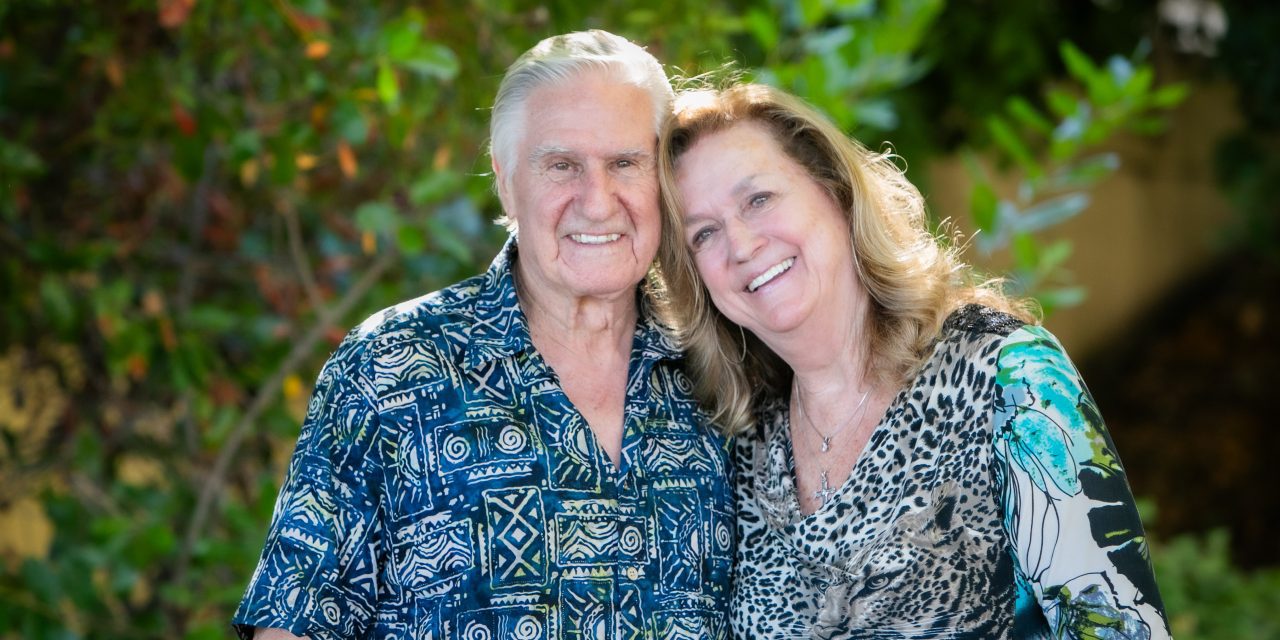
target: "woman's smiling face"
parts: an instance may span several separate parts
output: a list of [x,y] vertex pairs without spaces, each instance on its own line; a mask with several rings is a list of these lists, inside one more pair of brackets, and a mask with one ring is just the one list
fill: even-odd
[[678,160],[675,178],[684,207],[685,241],[716,307],[730,320],[750,330],[767,343],[805,326],[824,326],[828,320],[853,311],[857,282],[848,226],[834,199],[796,162],[789,157],[764,125],[746,121],[700,138]]

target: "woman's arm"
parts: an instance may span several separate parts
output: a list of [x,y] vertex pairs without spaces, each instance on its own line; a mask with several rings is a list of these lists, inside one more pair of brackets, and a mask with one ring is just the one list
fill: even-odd
[[996,385],[995,444],[997,477],[1002,486],[1005,526],[1015,545],[1021,594],[1019,607],[1039,606],[1057,638],[1168,638],[1167,622],[1150,563],[1146,539],[1122,465],[1092,397],[1056,338],[1041,327],[1025,326],[1007,336],[999,354]]

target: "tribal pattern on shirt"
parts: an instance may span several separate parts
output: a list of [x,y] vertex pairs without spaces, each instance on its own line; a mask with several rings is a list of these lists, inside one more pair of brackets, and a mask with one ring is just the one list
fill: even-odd
[[611,640],[726,637],[734,509],[728,477],[726,443],[694,403],[675,348],[642,305],[628,372],[621,462],[614,466],[531,342],[510,269],[518,253],[512,240],[485,274],[380,313],[353,330],[322,370],[269,530],[264,551],[234,620],[243,638],[256,626],[281,628],[319,640],[349,638]]

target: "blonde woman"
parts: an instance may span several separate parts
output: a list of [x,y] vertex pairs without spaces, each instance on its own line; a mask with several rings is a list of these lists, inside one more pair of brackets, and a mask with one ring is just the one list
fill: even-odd
[[664,238],[659,253],[668,321],[679,329],[699,397],[728,432],[736,434],[738,532],[731,620],[738,637],[899,638],[1167,638],[1167,627],[1130,488],[1096,406],[1057,339],[1035,323],[1023,304],[984,284],[927,230],[920,194],[889,159],[850,140],[817,111],[775,88],[742,84],[682,95],[659,143],[659,172],[664,195]]

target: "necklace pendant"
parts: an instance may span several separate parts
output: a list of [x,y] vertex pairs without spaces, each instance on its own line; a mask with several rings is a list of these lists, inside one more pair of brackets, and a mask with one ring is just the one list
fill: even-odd
[[821,472],[820,480],[821,486],[819,490],[814,492],[814,497],[818,500],[821,505],[825,505],[831,495],[836,493],[835,489],[830,488],[828,478],[828,472],[824,468]]
[[[831,436],[827,436],[822,438],[821,452],[826,453],[830,448],[830,444]],[[825,473],[824,475],[824,482],[825,480]]]

